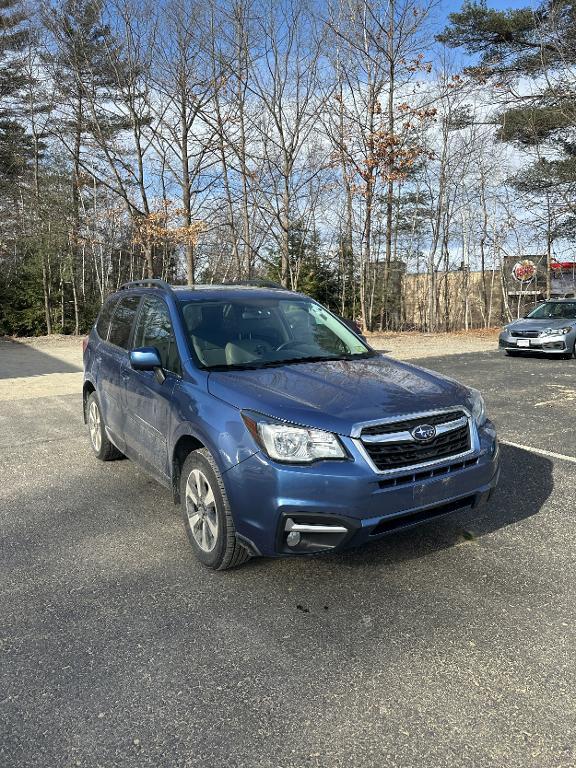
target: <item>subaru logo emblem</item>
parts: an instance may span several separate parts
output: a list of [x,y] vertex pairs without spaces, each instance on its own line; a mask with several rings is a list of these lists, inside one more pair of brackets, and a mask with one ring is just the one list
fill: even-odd
[[417,441],[422,442],[426,442],[431,440],[436,437],[436,429],[433,425],[425,424],[421,424],[414,428],[411,432],[412,437]]

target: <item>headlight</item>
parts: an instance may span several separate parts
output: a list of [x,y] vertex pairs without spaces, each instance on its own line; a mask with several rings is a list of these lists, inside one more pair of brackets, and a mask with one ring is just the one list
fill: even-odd
[[480,392],[474,389],[470,389],[470,397],[472,408],[472,414],[475,421],[478,426],[482,426],[486,422],[487,418],[484,400]]
[[542,336],[561,336],[566,335],[571,332],[572,328],[570,327],[565,327],[561,328],[557,328],[555,329],[551,328],[542,330],[539,335]]
[[322,459],[341,459],[346,458],[346,453],[337,436],[331,433],[321,430],[297,426],[274,420],[258,414],[243,412],[242,417],[247,427],[257,442],[269,457],[277,461],[302,464],[309,463]]

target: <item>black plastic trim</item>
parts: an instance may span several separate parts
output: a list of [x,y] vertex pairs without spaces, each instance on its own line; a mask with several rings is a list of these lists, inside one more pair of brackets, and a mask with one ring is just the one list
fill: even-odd
[[294,548],[288,547],[284,542],[286,520],[289,518],[299,523],[321,524],[328,525],[340,525],[348,529],[348,534],[343,534],[343,539],[335,546],[328,549],[319,548],[316,553],[323,551],[335,552],[345,548],[348,543],[356,534],[361,528],[361,522],[352,518],[337,515],[309,512],[305,511],[301,512],[294,511],[282,513],[279,520],[276,535],[276,549],[277,553],[285,555],[300,555],[313,554],[314,552],[302,550],[299,551]]

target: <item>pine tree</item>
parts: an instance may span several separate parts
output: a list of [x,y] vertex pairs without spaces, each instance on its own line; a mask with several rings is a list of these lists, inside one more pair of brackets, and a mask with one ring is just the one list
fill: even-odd
[[576,125],[576,85],[569,69],[576,63],[576,9],[572,0],[547,0],[535,10],[529,7],[499,11],[490,8],[483,0],[479,2],[465,2],[460,12],[449,15],[450,24],[437,39],[451,47],[461,47],[478,57],[478,63],[466,71],[481,82],[493,82],[503,94],[507,84],[514,85],[521,79],[531,82],[531,94],[518,99],[511,95],[508,105],[497,117],[497,135],[501,140],[510,142],[536,156],[536,160],[517,174],[512,183],[519,189],[545,198],[549,206],[551,194],[562,201],[564,210],[568,211],[558,225],[566,233],[574,228],[576,180],[576,145],[573,136]]
[[26,24],[26,15],[20,0],[0,0],[0,182],[3,188],[2,192],[6,196],[6,188],[21,179],[30,161],[31,155],[31,141],[23,123],[22,95],[28,81],[22,54],[27,42],[29,33]]
[[47,23],[52,39],[49,51],[45,58],[45,64],[52,71],[60,107],[59,138],[70,152],[71,166],[71,214],[68,259],[65,271],[69,276],[74,305],[74,332],[79,333],[80,317],[77,300],[76,277],[82,231],[83,211],[88,203],[83,204],[82,196],[87,176],[84,171],[86,144],[97,131],[99,139],[111,139],[124,125],[122,118],[112,115],[105,105],[108,97],[117,84],[117,74],[111,64],[119,47],[108,24],[102,18],[104,3],[100,0],[61,0],[51,9]]
[[[321,253],[321,245],[319,236],[315,231],[309,232],[301,221],[295,221],[289,226],[288,249],[288,265],[292,288],[308,295],[334,310],[338,310],[339,289],[337,277],[331,267]],[[276,252],[273,256],[273,264],[268,273],[268,277],[279,283],[282,269],[280,254]]]

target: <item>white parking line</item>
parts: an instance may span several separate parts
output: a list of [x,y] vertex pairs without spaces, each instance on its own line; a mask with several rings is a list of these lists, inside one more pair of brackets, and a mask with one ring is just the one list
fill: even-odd
[[565,461],[576,464],[576,457],[568,456],[561,454],[516,443],[506,440],[500,440],[501,443],[537,454]]

